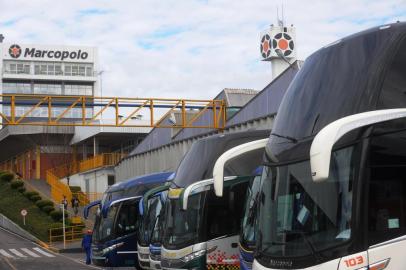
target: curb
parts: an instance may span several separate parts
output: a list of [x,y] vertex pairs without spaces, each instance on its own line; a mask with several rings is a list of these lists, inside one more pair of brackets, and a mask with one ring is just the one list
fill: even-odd
[[63,249],[59,250],[59,253],[81,253],[83,252],[82,248],[66,248],[68,249]]
[[38,243],[37,244],[44,248],[49,249],[50,249],[50,246],[44,242],[40,240],[38,240],[34,242]]
[[55,253],[59,253],[57,254],[61,253],[61,250],[57,248],[49,246],[48,245],[47,249]]

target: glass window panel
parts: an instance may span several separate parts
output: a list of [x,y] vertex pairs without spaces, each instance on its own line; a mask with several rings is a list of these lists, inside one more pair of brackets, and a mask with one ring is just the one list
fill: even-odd
[[64,69],[65,71],[65,75],[70,76],[71,76],[72,72],[72,66],[70,65],[65,65]]
[[86,111],[86,118],[92,118],[93,114],[93,109],[91,108],[87,108]]
[[77,76],[78,74],[78,66],[72,66],[72,76]]
[[16,73],[16,68],[17,70],[16,65],[17,64],[10,64],[9,69],[10,73]]
[[24,65],[21,63],[22,64],[17,64],[17,74],[19,74],[23,73],[24,69]]
[[24,66],[24,73],[26,74],[30,74],[30,65],[26,64]]
[[40,116],[43,117],[48,117],[48,108],[39,108],[41,109],[40,112]]
[[52,65],[48,65],[48,75],[55,75],[55,70],[53,65],[51,64]]
[[62,75],[63,74],[61,65],[55,65],[55,75]]
[[86,76],[93,76],[92,71],[92,67],[86,67]]
[[40,66],[39,65],[35,65],[34,68],[34,74],[36,75],[40,74]]
[[79,75],[81,76],[85,76],[85,67],[83,66],[79,66]]
[[44,64],[40,66],[40,74],[42,75],[46,75],[47,73],[47,66],[48,65]]

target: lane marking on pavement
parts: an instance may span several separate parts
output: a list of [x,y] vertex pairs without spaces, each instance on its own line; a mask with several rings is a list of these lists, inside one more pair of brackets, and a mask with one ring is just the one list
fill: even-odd
[[[57,254],[50,250],[47,250],[56,256],[65,258],[69,260],[93,269],[103,270],[103,268],[92,265],[87,265],[81,262],[63,254]],[[17,234],[0,227],[0,231],[3,231],[9,234],[11,234],[17,237],[26,241],[34,244],[40,247],[40,245]],[[11,265],[7,258],[4,258],[7,263],[11,266],[13,270],[18,270],[12,265]]]
[[24,258],[28,257],[26,256],[15,249],[9,249],[9,251],[18,256]]
[[18,269],[14,267],[7,258],[4,258],[4,261],[10,266],[12,270],[16,270]]
[[37,254],[26,248],[22,248],[20,249],[29,255],[36,258],[42,257],[41,256]]
[[14,258],[15,257],[11,255],[4,250],[2,249],[0,249],[0,254],[6,257],[10,258]]
[[43,250],[39,248],[33,248],[34,250],[48,257],[55,257],[55,256],[51,254],[46,252]]

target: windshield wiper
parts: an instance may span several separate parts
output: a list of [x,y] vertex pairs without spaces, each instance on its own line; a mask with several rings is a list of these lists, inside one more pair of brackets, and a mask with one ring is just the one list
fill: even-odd
[[291,141],[291,142],[296,144],[298,141],[297,139],[292,137],[278,134],[274,133],[269,134],[277,137],[286,139],[290,141]]
[[282,230],[281,233],[288,234],[297,234],[301,235],[301,236],[306,244],[309,248],[313,257],[314,257],[317,262],[320,262],[321,260],[320,256],[319,255],[316,251],[313,245],[308,238],[305,232],[300,230],[294,230],[296,231],[290,230],[292,231],[286,230]]

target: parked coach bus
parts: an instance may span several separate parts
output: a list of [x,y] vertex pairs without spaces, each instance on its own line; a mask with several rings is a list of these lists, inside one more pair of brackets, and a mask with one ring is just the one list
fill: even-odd
[[396,23],[374,28],[342,39],[321,49],[309,57],[289,87],[278,112],[272,133],[266,146],[259,203],[258,224],[255,258],[253,269],[293,269],[324,270],[337,269],[353,270],[357,269],[396,270],[406,268],[406,257],[403,253],[406,247],[406,66],[406,23]]
[[225,151],[243,143],[268,137],[270,131],[250,131],[208,137],[195,142],[180,164],[177,170],[168,193],[168,199],[165,205],[164,231],[162,243],[161,265],[163,269],[239,269],[238,248],[238,240],[246,190],[253,171],[261,161],[263,151],[254,152],[244,160],[235,160],[226,169],[227,182],[225,196],[221,198],[216,197],[213,192],[213,166],[218,157]]
[[142,269],[160,269],[160,260],[151,264],[150,257],[150,250],[151,238],[154,232],[154,228],[158,225],[156,223],[163,210],[163,206],[167,197],[167,192],[169,188],[170,182],[166,182],[165,184],[152,189],[145,193],[139,204],[139,212],[141,217],[139,222],[138,235],[137,240],[138,260],[139,264]]
[[163,238],[164,227],[165,213],[165,209],[164,205],[165,205],[168,195],[168,190],[162,191],[161,196],[163,202],[165,202],[162,206],[161,210],[156,218],[152,231],[149,248],[149,260],[151,269],[158,270],[162,269],[161,264],[162,236]]
[[166,182],[168,177],[173,173],[169,172],[157,173],[142,176],[123,182],[117,184],[106,191],[100,204],[97,213],[93,232],[92,255],[92,262],[96,265],[106,267],[123,267],[134,266],[138,269],[137,252],[137,238],[139,210],[139,201],[146,191]]

